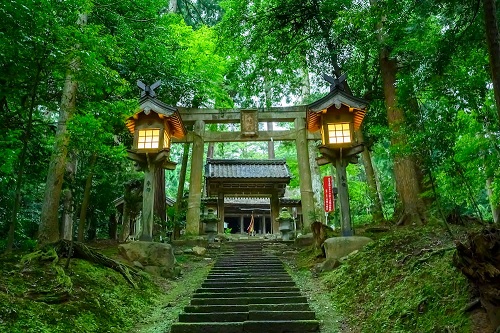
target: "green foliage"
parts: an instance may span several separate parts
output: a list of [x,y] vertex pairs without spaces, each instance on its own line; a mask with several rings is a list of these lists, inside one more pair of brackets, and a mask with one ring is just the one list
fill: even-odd
[[[439,228],[433,226],[424,228],[411,228],[398,230],[375,241],[367,246],[357,254],[349,257],[339,268],[323,276],[323,281],[331,292],[331,299],[336,310],[346,318],[349,325],[362,332],[442,332],[451,330],[457,332],[471,332],[471,322],[462,309],[469,302],[468,283],[462,275],[452,264],[452,257],[454,250],[454,241]],[[454,232],[463,236],[467,230],[455,228]]]
[[11,332],[45,332],[49,333],[74,331],[83,332],[122,332],[131,329],[145,309],[156,304],[159,290],[150,280],[141,277],[139,282],[140,292],[131,288],[121,275],[113,270],[97,266],[79,259],[72,259],[69,270],[63,270],[64,259],[58,262],[54,253],[37,252],[24,257],[22,269],[17,268],[15,258],[2,262],[0,280],[3,287],[0,291],[0,331]]

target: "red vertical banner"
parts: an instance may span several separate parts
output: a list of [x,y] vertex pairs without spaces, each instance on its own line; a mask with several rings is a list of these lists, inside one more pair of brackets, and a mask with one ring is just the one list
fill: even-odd
[[324,208],[325,212],[330,212],[334,210],[333,186],[333,180],[332,176],[325,176],[323,179],[324,200]]

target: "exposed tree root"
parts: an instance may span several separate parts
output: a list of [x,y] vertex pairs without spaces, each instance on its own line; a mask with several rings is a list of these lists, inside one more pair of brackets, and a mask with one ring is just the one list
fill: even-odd
[[426,253],[427,255],[420,258],[419,258],[415,264],[424,262],[426,261],[431,257],[437,254],[438,254],[455,249],[455,246],[450,246],[452,247],[448,247],[437,249],[431,249],[425,248],[418,251],[418,252],[406,255],[400,262],[401,265],[405,265],[406,261],[413,257],[418,257]]
[[493,327],[500,327],[500,229],[494,228],[490,228],[476,234],[469,235],[467,244],[463,244],[458,241],[456,245],[457,251],[454,257],[454,263],[477,289],[479,291],[481,303],[487,312]]
[[61,240],[57,242],[49,245],[53,247],[59,256],[64,256],[68,257],[71,252],[71,257],[83,259],[108,267],[120,273],[125,279],[129,283],[135,288],[137,288],[137,286],[133,279],[132,275],[138,275],[138,271],[131,267],[114,260],[102,254],[96,250],[91,248],[80,242],[73,242],[72,245],[70,240]]

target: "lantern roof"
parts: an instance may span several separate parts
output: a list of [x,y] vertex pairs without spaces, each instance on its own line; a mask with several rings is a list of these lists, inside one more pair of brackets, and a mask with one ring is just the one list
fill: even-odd
[[186,130],[183,123],[177,108],[168,105],[157,99],[149,94],[144,94],[139,101],[139,111],[137,112],[126,120],[126,126],[132,134],[134,133],[137,120],[146,115],[148,115],[152,112],[156,113],[160,119],[164,119],[168,123],[171,130],[171,136],[177,138],[183,138],[186,134]]
[[321,126],[321,114],[329,109],[334,105],[336,109],[340,109],[344,105],[348,107],[350,111],[354,113],[354,126],[355,130],[359,129],[365,115],[368,102],[360,98],[354,96],[348,93],[338,86],[334,86],[330,93],[322,98],[308,105],[307,106],[307,116],[306,125],[308,130],[313,132],[319,130]]

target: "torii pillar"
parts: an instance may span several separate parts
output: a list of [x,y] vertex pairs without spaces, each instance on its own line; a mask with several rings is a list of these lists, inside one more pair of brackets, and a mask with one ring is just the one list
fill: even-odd
[[309,163],[309,156],[307,140],[307,132],[304,118],[295,118],[295,127],[297,135],[296,140],[297,159],[299,170],[299,179],[301,198],[303,222],[303,232],[310,232],[310,228],[312,223],[312,216],[314,213],[314,199],[312,185],[311,171]]
[[186,233],[189,235],[199,235],[199,230],[201,207],[202,185],[203,156],[204,150],[204,142],[203,137],[205,126],[204,121],[199,120],[194,123],[193,140],[193,144],[191,160],[191,166],[190,179],[188,203],[186,219]]

